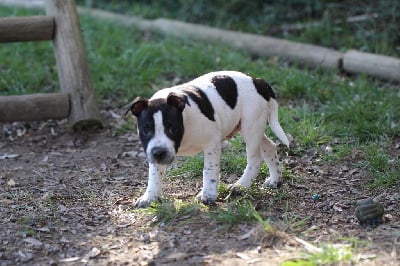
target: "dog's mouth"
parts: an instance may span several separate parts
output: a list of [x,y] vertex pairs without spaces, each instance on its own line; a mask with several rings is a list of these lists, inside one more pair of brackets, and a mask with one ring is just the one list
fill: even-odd
[[147,155],[148,161],[153,164],[159,164],[164,165],[172,163],[175,158],[175,154],[171,153],[169,149],[162,147],[153,147]]

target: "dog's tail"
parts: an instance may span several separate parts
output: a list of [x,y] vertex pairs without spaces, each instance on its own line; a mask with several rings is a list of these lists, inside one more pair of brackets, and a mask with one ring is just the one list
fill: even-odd
[[269,102],[269,109],[270,111],[268,119],[269,125],[272,130],[277,137],[282,141],[282,143],[289,147],[289,141],[279,122],[278,117],[278,104],[275,99],[271,98]]

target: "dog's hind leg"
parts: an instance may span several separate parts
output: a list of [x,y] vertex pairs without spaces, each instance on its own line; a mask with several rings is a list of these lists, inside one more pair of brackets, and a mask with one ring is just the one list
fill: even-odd
[[239,180],[233,185],[233,188],[241,188],[239,187],[249,188],[253,180],[259,172],[263,159],[260,152],[261,138],[264,133],[264,128],[262,127],[266,124],[259,123],[256,121],[242,121],[241,128],[241,134],[246,144],[247,164],[243,174]]
[[265,181],[264,185],[273,188],[275,188],[280,185],[281,181],[281,174],[280,163],[277,154],[276,144],[269,139],[265,134],[262,138],[262,142],[260,148],[261,154],[269,169],[270,175]]

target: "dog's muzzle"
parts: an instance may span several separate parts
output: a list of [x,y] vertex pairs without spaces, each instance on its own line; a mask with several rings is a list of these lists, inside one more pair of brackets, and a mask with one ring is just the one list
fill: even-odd
[[175,157],[173,153],[171,153],[169,149],[164,147],[155,147],[151,149],[149,154],[148,155],[148,161],[149,159],[150,163],[159,164],[168,164],[172,163]]

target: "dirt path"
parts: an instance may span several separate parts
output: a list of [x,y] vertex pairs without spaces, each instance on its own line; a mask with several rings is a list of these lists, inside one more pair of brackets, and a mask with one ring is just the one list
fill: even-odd
[[[263,201],[253,203],[270,205],[266,214],[283,226],[268,235],[257,223],[245,223],[228,228],[212,219],[203,211],[191,212],[170,223],[153,224],[151,220],[154,216],[132,210],[132,200],[140,195],[146,184],[147,166],[135,132],[118,135],[116,129],[124,120],[112,111],[102,111],[109,126],[102,130],[88,134],[74,134],[66,130],[65,124],[52,122],[27,124],[19,123],[2,125],[2,134],[0,141],[0,265],[14,265],[24,263],[32,265],[82,264],[93,265],[118,265],[124,263],[131,265],[275,265],[287,259],[300,257],[307,245],[296,240],[296,236],[317,246],[321,242],[343,242],[343,237],[359,247],[352,253],[357,263],[371,265],[383,263],[387,265],[398,265],[400,248],[400,213],[399,208],[400,194],[398,190],[372,191],[366,189],[362,171],[351,166],[360,159],[358,152],[354,150],[348,162],[341,165],[330,165],[317,160],[320,150],[309,150],[307,154],[300,156],[290,155],[283,158],[288,168],[303,180],[287,180],[281,191],[281,197],[271,196],[267,190],[263,195]],[[378,196],[386,211],[384,224],[372,229],[360,228],[354,216],[354,201],[369,196]],[[166,182],[165,192],[169,197],[190,201],[199,190],[200,179],[173,178]],[[225,203],[221,202],[208,212],[217,211]],[[315,201],[310,197],[317,192],[322,197]],[[304,220],[303,224],[295,222]]]

